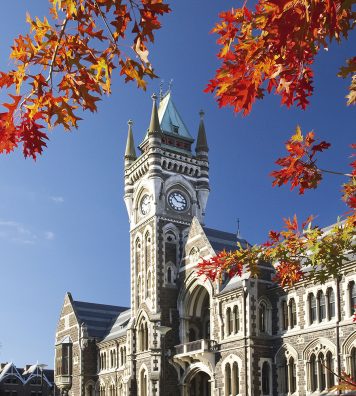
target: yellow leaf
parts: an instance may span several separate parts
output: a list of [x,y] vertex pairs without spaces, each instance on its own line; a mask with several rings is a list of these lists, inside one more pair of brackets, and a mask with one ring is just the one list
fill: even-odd
[[[103,84],[103,88],[106,92],[110,92],[110,78],[109,67],[105,59],[100,57],[96,64],[91,66],[91,69],[94,69],[96,72],[95,78],[98,82]],[[105,82],[103,82],[103,78],[105,78]]]
[[291,138],[291,140],[294,142],[299,142],[303,141],[303,137],[300,126],[298,125],[297,124],[296,131],[295,136],[294,134]]

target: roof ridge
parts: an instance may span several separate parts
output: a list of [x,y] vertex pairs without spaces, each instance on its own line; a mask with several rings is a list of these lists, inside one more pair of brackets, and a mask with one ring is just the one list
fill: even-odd
[[109,307],[121,309],[127,310],[131,308],[123,306],[122,306],[110,304],[97,303],[85,301],[75,300],[73,300],[73,303],[80,303],[87,304],[95,306]]

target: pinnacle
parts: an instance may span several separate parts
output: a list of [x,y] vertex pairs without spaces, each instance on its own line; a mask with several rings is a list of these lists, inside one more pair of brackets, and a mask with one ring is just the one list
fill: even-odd
[[135,149],[133,134],[132,129],[133,122],[134,121],[130,120],[128,122],[129,129],[128,127],[128,133],[126,145],[125,155],[125,159],[128,159],[135,160],[137,157]]
[[205,129],[204,120],[204,114],[205,114],[203,110],[202,109],[199,113],[200,117],[200,121],[198,133],[196,148],[196,151],[197,153],[201,151],[208,152],[208,147]]
[[153,93],[152,98],[153,102],[151,116],[150,124],[148,130],[148,135],[155,134],[160,134],[162,133],[159,121],[158,112],[156,103],[157,99],[157,95]]

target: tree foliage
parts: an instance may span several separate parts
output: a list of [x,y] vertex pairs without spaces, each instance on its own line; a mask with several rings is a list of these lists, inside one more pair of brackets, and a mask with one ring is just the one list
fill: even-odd
[[[207,87],[206,92],[214,92],[220,106],[232,106],[235,112],[249,113],[255,100],[263,98],[264,94],[274,92],[281,96],[281,102],[288,107],[295,105],[305,109],[313,92],[313,64],[320,49],[327,49],[331,41],[346,39],[350,30],[354,28],[356,13],[351,9],[355,1],[343,0],[259,0],[254,10],[249,10],[246,5],[220,14],[220,21],[213,30],[219,37],[221,65]],[[285,228],[281,231],[271,231],[267,242],[260,246],[249,246],[236,252],[227,252],[199,263],[199,273],[213,279],[222,278],[226,272],[231,276],[241,272],[244,266],[251,271],[251,276],[258,276],[258,262],[266,260],[274,263],[276,270],[276,280],[282,287],[291,286],[305,278],[324,283],[329,276],[336,277],[341,275],[343,263],[347,262],[356,252],[355,240],[356,210],[356,160],[351,163],[351,171],[345,174],[319,168],[316,156],[330,147],[329,143],[316,140],[314,132],[309,132],[304,137],[299,126],[296,132],[286,143],[287,154],[276,161],[279,168],[271,173],[274,187],[290,183],[291,189],[298,188],[300,194],[317,187],[326,172],[338,174],[346,178],[343,188],[342,197],[349,209],[334,227],[326,231],[312,224],[312,215],[304,224],[299,225],[296,216],[292,219],[285,219]],[[356,57],[347,60],[347,65],[341,67],[339,77],[352,77],[346,104],[356,104]],[[350,145],[355,150],[356,145]]]
[[[52,20],[27,17],[30,30],[28,34],[19,36],[15,39],[10,56],[14,64],[14,69],[6,72],[0,72],[0,88],[6,88],[15,91],[9,94],[9,102],[3,104],[7,111],[0,113],[0,153],[12,151],[22,142],[24,157],[30,156],[34,158],[42,152],[48,138],[46,130],[61,124],[66,130],[77,128],[79,119],[78,109],[88,110],[92,112],[97,110],[97,102],[103,94],[109,94],[111,87],[111,74],[116,68],[126,81],[135,81],[139,87],[145,89],[146,85],[145,78],[156,77],[148,58],[147,44],[154,41],[154,32],[161,27],[158,17],[170,11],[169,6],[162,0],[49,0]],[[124,50],[130,39],[132,44],[127,55]]]
[[[155,31],[161,27],[159,17],[171,11],[165,0],[49,0],[51,19],[26,16],[30,29],[29,34],[17,36],[10,55],[15,67],[7,72],[0,71],[0,89],[9,89],[9,101],[3,104],[6,110],[0,113],[0,153],[10,153],[22,143],[24,156],[36,159],[46,145],[48,129],[60,125],[69,130],[78,126],[79,110],[97,111],[97,101],[111,90],[111,77],[115,68],[128,81],[136,81],[138,87],[145,89],[146,79],[156,77],[148,58],[148,43],[153,42]],[[356,24],[356,14],[352,8],[356,0],[259,0],[252,11],[246,5],[220,13],[220,20],[212,31],[218,35],[220,66],[205,91],[214,93],[220,106],[231,106],[236,113],[249,114],[256,99],[262,99],[267,92],[280,95],[282,104],[288,107],[295,105],[305,110],[313,92],[314,62],[318,53],[333,41],[342,42]],[[343,186],[342,197],[348,207],[343,220],[327,230],[312,225],[312,216],[300,225],[296,217],[284,220],[285,226],[282,231],[271,231],[267,242],[263,245],[248,246],[229,252],[224,251],[209,259],[202,259],[198,266],[198,273],[214,280],[220,279],[227,274],[231,277],[241,275],[244,270],[249,270],[252,276],[258,276],[260,261],[268,261],[275,265],[277,282],[283,287],[290,287],[302,279],[309,278],[322,283],[331,276],[341,276],[342,267],[356,252],[355,240],[356,212],[356,161],[352,161],[350,173],[341,174],[346,180]],[[290,183],[291,189],[298,188],[300,194],[317,187],[325,173],[338,173],[331,170],[321,169],[317,163],[317,155],[330,147],[330,143],[316,140],[313,131],[304,136],[298,126],[296,132],[286,143],[287,154],[276,161],[279,168],[271,173],[274,185],[281,186]],[[339,77],[351,79],[346,105],[356,104],[356,57],[352,57],[340,68]],[[338,389],[355,389],[355,382],[345,374],[341,379]],[[132,54],[124,53],[127,46]]]

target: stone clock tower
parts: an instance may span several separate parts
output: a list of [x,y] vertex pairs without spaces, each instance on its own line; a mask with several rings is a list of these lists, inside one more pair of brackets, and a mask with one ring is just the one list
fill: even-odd
[[[179,283],[178,279],[179,267],[189,227],[194,216],[204,225],[205,210],[209,193],[209,178],[208,149],[203,118],[204,113],[200,112],[200,121],[195,156],[192,151],[193,139],[177,110],[169,92],[160,98],[158,105],[156,95],[152,95],[153,103],[150,124],[143,141],[139,146],[140,154],[136,155],[132,128],[133,122],[129,121],[128,135],[125,156],[125,201],[130,223],[131,281],[131,299],[132,315],[135,319],[133,326],[133,332],[136,338],[133,342],[132,349],[136,367],[140,367],[144,361],[153,384],[155,371],[157,375],[156,389],[152,388],[152,394],[163,394],[162,385],[159,381],[160,369],[174,370],[171,365],[161,362],[162,357],[161,334],[156,330],[164,328],[169,330],[165,339],[166,349],[177,344],[179,340],[179,318],[177,310],[177,302]],[[139,383],[145,382],[137,369],[136,375]],[[168,395],[169,382],[163,391]],[[172,387],[171,394],[177,394]]]

